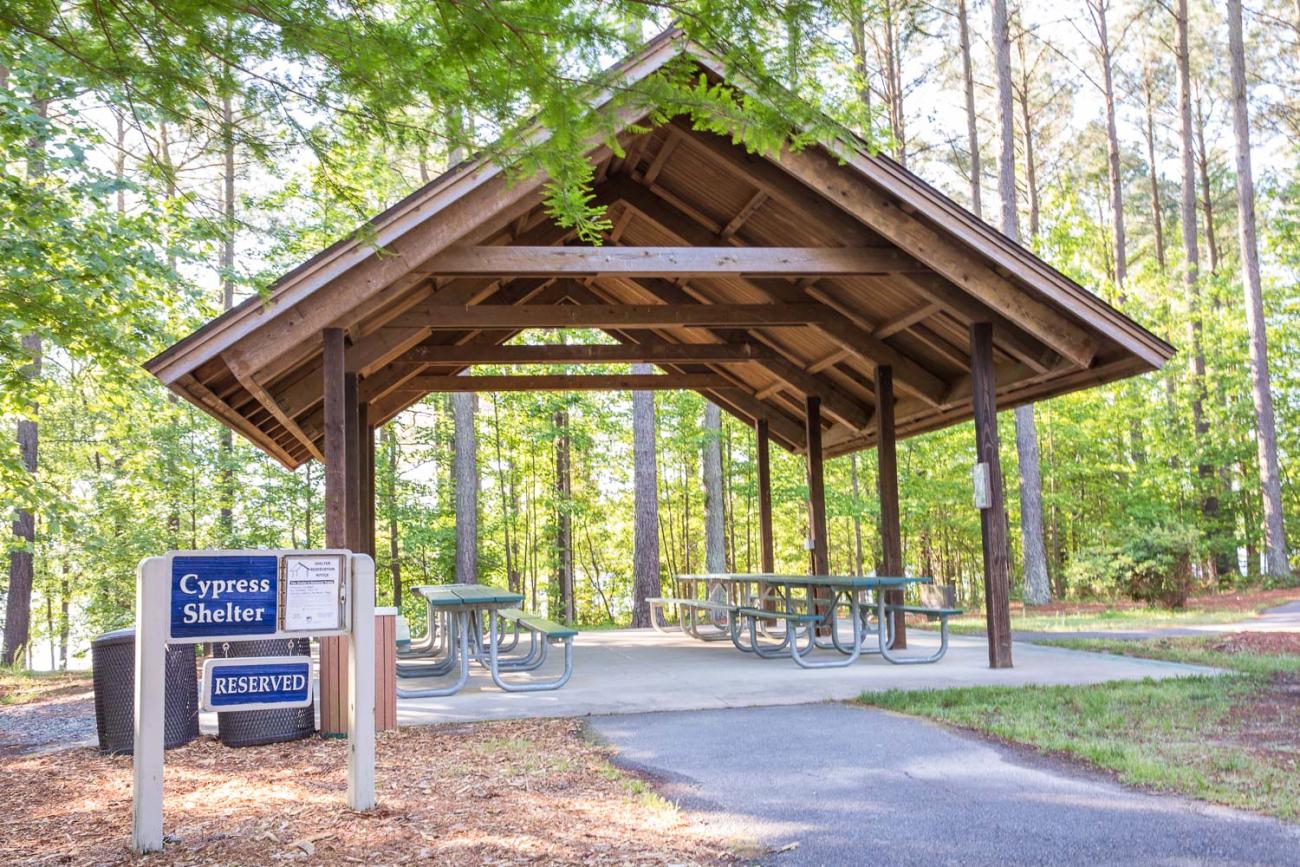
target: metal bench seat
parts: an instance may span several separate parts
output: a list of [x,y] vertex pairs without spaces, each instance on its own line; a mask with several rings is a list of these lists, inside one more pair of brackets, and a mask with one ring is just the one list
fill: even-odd
[[[577,636],[578,630],[514,608],[498,610],[489,622],[489,643],[496,645],[499,620],[511,623],[529,632],[530,652],[521,658],[503,660],[495,653],[489,654],[488,667],[494,683],[505,692],[530,692],[559,689],[567,683],[572,674],[573,639]],[[551,643],[562,643],[564,647],[564,669],[562,674],[550,680],[521,683],[511,683],[504,680],[501,675],[506,672],[523,672],[535,670],[545,663]]]
[[[651,626],[658,632],[668,634],[667,623],[662,623],[664,606],[672,606],[678,609],[678,621],[677,630],[686,632],[698,640],[709,641],[726,640],[729,636],[728,627],[712,622],[699,623],[699,612],[724,615],[728,619],[737,606],[731,603],[723,601],[668,597],[651,597],[646,600],[649,608]],[[701,631],[701,626],[707,626],[717,631]]]
[[[880,645],[882,656],[891,663],[900,664],[919,664],[936,662],[946,654],[949,642],[948,618],[964,614],[964,609],[934,607],[900,604],[891,604],[883,601],[878,604],[879,618],[887,634],[883,636]],[[940,645],[936,652],[927,656],[903,656],[896,653],[890,648],[893,642],[892,628],[888,628],[889,620],[888,614],[900,613],[924,616],[931,621],[938,620],[940,624]]]

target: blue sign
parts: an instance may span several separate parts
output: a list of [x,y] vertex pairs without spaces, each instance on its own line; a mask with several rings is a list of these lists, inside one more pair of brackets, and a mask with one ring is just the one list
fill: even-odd
[[170,619],[170,639],[216,640],[275,634],[278,628],[278,558],[274,556],[174,556],[172,564]]
[[308,656],[286,657],[218,659],[206,661],[204,670],[202,703],[205,710],[237,710],[304,707],[312,704],[312,659]]

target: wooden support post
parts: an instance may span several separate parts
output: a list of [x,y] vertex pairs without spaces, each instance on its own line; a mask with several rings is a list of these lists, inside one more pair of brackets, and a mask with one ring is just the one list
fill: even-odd
[[[325,329],[323,333],[323,360],[322,364],[324,415],[326,546],[333,548],[349,548],[348,457],[348,393],[345,367],[346,345],[344,329]],[[320,638],[320,679],[319,700],[322,735],[342,736],[347,730],[347,646],[345,637]],[[351,397],[355,400],[355,375]]]
[[1012,656],[1009,605],[1009,563],[1008,530],[1004,498],[1004,487],[999,452],[991,323],[981,322],[970,325],[973,408],[976,439],[977,461],[988,466],[988,507],[980,510],[984,565],[986,616],[990,668],[1008,668],[1012,666]]
[[325,497],[325,521],[326,543],[327,547],[346,547],[346,495],[344,468],[346,453],[344,398],[344,366],[345,346],[343,329],[326,329],[323,334],[324,347],[322,368],[324,411]]
[[359,479],[360,487],[360,516],[359,551],[375,558],[375,429],[368,423],[368,406],[362,403],[358,408],[360,467]]
[[344,466],[346,538],[346,547],[356,553],[362,553],[362,474],[361,423],[357,398],[358,378],[354,371],[344,370],[345,455]]
[[[881,538],[883,572],[885,576],[902,577],[904,572],[901,544],[900,512],[897,469],[893,380],[892,368],[881,364],[875,371],[877,453],[878,461],[878,490],[880,509],[879,527]],[[894,633],[893,649],[906,648],[905,615],[899,611],[892,618]],[[886,603],[903,604],[905,595],[901,589],[886,591]]]
[[[824,457],[822,442],[820,400],[817,396],[806,396],[806,419],[807,447],[806,462],[809,493],[809,528],[812,544],[812,575],[829,575],[829,561],[824,479]],[[829,617],[829,589],[817,588],[815,596],[818,601],[816,611]],[[829,627],[819,627],[818,634],[829,635]]]

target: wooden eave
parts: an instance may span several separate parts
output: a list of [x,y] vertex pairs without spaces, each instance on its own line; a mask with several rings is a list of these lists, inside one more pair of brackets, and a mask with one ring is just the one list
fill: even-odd
[[[772,438],[791,451],[804,449],[806,395],[821,398],[822,439],[830,456],[874,445],[874,368],[885,362],[894,369],[898,436],[910,436],[970,419],[969,324],[992,321],[999,407],[1038,400],[1158,368],[1174,349],[886,158],[856,151],[837,158],[821,147],[768,160],[676,121],[621,141],[623,157],[593,144],[597,197],[608,206],[612,226],[602,252],[554,249],[577,245],[571,233],[552,224],[540,204],[541,177],[506,183],[499,170],[482,160],[461,164],[378,216],[358,236],[335,244],[275,282],[266,300],[252,298],[180,341],[145,366],[169,387],[291,468],[322,454],[321,328],[347,328],[348,356],[372,425],[382,424],[435,389],[464,388],[448,379],[475,363],[509,363],[513,353],[496,351],[541,317],[537,305],[583,305],[585,310],[546,314],[552,322],[594,322],[624,347],[652,344],[644,359],[747,423],[767,418]],[[656,40],[622,66],[628,77],[647,76],[679,51],[689,51],[709,70],[708,55],[669,37]],[[551,378],[484,380],[505,387],[557,388],[563,381]],[[509,273],[485,272],[472,247],[518,247],[478,257]],[[744,346],[753,359],[726,358],[718,345]],[[674,358],[673,345],[701,345],[701,350]],[[643,383],[626,377],[593,384]]]

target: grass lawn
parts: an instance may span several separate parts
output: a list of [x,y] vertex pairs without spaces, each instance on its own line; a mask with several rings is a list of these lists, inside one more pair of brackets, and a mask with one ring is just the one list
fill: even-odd
[[1077,686],[983,687],[916,692],[896,691],[861,696],[862,703],[931,718],[1113,771],[1121,781],[1266,813],[1294,822],[1300,821],[1300,636],[1281,633],[1238,633],[1232,635],[1138,641],[1068,640],[1052,642],[1061,646],[1214,666],[1228,671],[1222,675]]
[[51,672],[38,672],[4,668],[0,668],[0,706],[14,706],[88,691],[92,688],[91,671]]
[[[1123,608],[1100,611],[1067,611],[1044,613],[1012,614],[1011,629],[1018,631],[1120,631],[1233,622],[1249,619],[1251,614],[1235,610],[1164,609],[1144,608]],[[950,620],[950,629],[957,634],[983,634],[986,628],[984,615],[980,613]]]
[[[1300,588],[1287,588],[1244,590],[1192,597],[1184,609],[1166,609],[1123,600],[1108,602],[1066,603],[1029,607],[1012,604],[1011,629],[1019,631],[1135,631],[1149,629],[1237,622],[1247,620],[1268,609],[1300,599]],[[952,620],[949,625],[954,633],[965,634],[983,633],[986,627],[983,612],[974,609],[966,616]]]

